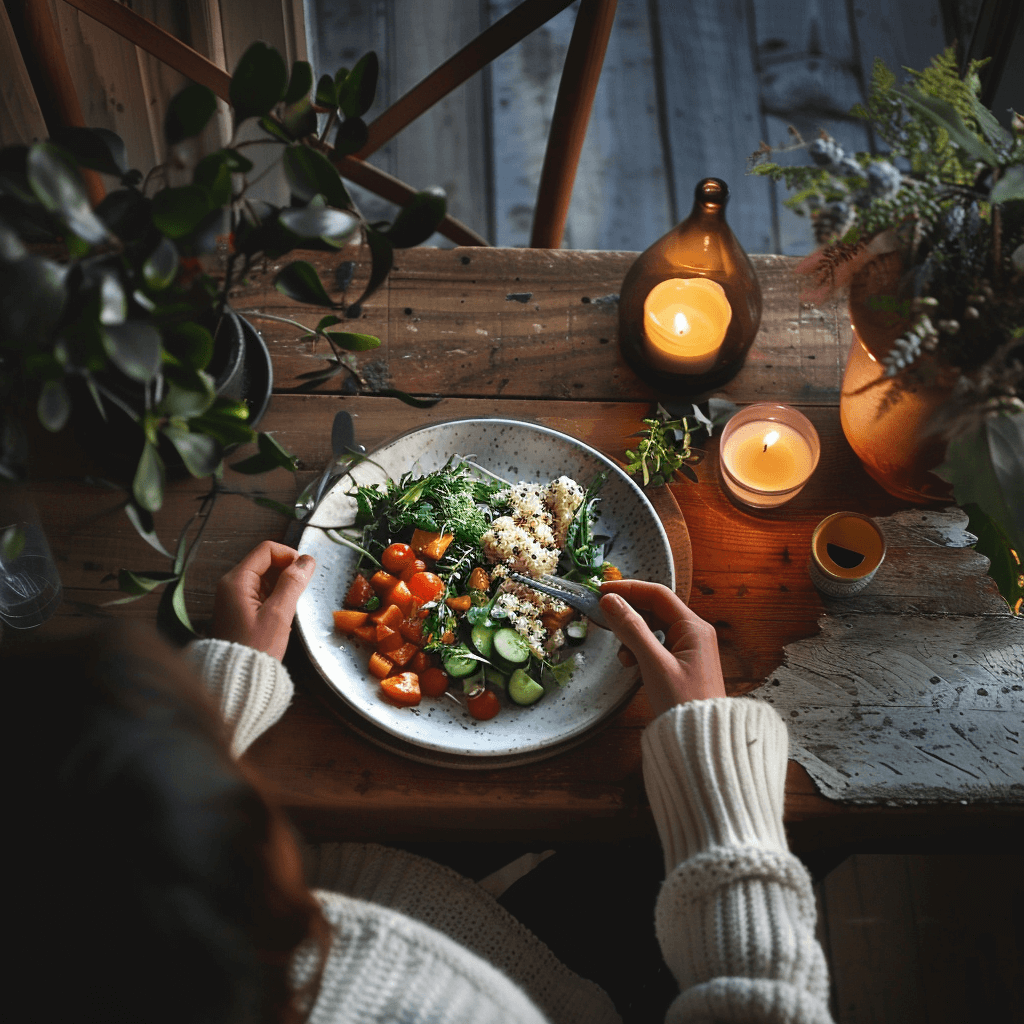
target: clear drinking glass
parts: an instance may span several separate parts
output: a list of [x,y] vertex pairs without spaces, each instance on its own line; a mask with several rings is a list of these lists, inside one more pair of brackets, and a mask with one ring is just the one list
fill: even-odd
[[0,621],[13,628],[27,629],[39,626],[55,612],[62,599],[61,581],[46,538],[34,506],[22,487],[0,484],[0,538],[11,527],[19,528],[25,543],[15,558],[5,558],[4,545],[0,544]]

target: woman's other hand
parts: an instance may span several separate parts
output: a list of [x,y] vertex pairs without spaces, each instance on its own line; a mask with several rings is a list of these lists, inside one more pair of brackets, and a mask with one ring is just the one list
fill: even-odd
[[215,638],[232,641],[272,655],[280,661],[285,653],[298,599],[304,591],[315,569],[315,560],[309,555],[299,555],[294,549],[272,541],[263,541],[218,581],[215,597],[212,634]]
[[[694,700],[726,696],[715,629],[697,615],[671,590],[661,584],[626,579],[604,583],[601,607],[614,633],[633,656],[640,668],[649,702],[656,717],[674,705]],[[660,628],[666,634],[663,646],[651,630]]]

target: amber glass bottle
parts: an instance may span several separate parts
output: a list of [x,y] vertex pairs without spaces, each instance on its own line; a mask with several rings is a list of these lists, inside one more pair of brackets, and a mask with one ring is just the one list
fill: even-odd
[[[729,194],[725,181],[708,177],[697,183],[691,215],[641,254],[627,273],[620,292],[619,311],[619,340],[623,355],[635,373],[658,390],[668,394],[696,395],[722,385],[739,371],[759,328],[762,310],[762,294],[753,266],[726,222],[725,209]],[[653,288],[665,280],[703,278],[721,286],[732,312],[717,354],[704,359],[681,359],[676,364],[652,358],[650,339],[645,337],[645,303]]]

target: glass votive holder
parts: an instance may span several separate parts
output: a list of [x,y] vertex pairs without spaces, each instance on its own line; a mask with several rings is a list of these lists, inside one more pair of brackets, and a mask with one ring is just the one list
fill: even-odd
[[780,506],[799,494],[816,467],[820,456],[820,441],[814,426],[803,414],[788,406],[777,404],[756,404],[740,410],[725,424],[720,441],[720,478],[728,493],[738,502],[754,509],[768,509]]

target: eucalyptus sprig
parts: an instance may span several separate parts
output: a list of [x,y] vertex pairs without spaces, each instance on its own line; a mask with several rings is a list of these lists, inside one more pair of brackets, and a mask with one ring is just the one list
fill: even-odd
[[705,431],[710,437],[713,423],[696,405],[692,405],[692,414],[675,418],[659,404],[654,418],[644,418],[645,429],[631,436],[641,438],[636,451],[626,450],[628,462],[624,470],[631,475],[639,475],[644,486],[662,486],[678,475],[696,483],[698,478],[692,467],[700,463],[705,455],[704,450],[691,446],[694,435]]

